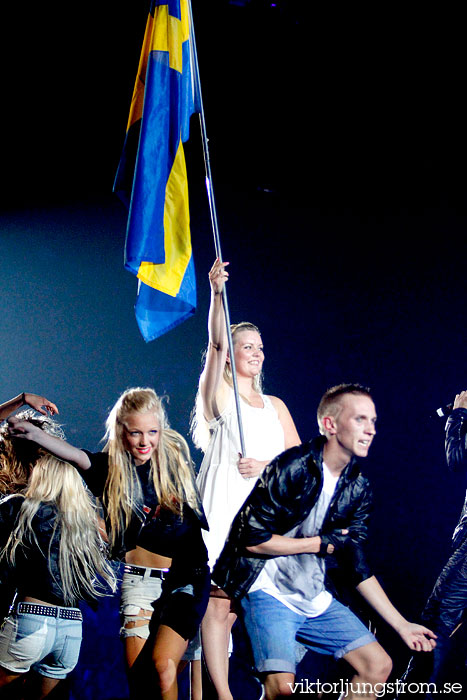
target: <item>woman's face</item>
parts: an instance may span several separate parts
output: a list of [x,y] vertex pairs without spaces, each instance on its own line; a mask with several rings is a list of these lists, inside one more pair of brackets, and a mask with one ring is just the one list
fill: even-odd
[[126,418],[123,429],[123,443],[125,448],[132,456],[136,465],[141,465],[149,460],[157,448],[159,440],[159,436],[160,426],[158,417],[153,412],[143,413],[132,412]]
[[261,372],[264,359],[263,345],[260,334],[257,331],[245,330],[236,333],[234,340],[234,352],[235,366],[237,374],[253,378]]

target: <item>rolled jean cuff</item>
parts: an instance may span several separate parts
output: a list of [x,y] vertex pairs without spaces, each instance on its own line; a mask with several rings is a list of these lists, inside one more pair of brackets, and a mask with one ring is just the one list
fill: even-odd
[[355,640],[354,640],[341,649],[335,652],[334,657],[336,660],[344,657],[348,653],[354,650],[362,647],[375,641],[375,637],[370,632],[367,634],[362,636]]

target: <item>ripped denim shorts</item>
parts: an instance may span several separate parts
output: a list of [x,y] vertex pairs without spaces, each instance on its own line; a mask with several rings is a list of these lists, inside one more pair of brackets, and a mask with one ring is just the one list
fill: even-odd
[[[130,566],[126,565],[121,586],[120,612],[122,620],[122,625],[120,629],[120,635],[122,639],[134,636],[147,640],[149,636],[149,624],[153,611],[153,603],[161,597],[163,578],[153,575],[160,571],[163,575],[166,570],[137,566]],[[191,640],[182,659],[188,661],[201,658],[201,648],[200,637],[199,633]],[[140,626],[127,627],[128,623],[139,622]]]

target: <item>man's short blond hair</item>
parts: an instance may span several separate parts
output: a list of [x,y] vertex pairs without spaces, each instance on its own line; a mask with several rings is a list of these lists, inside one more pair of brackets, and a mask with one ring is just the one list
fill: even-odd
[[326,431],[323,424],[323,420],[325,416],[330,416],[337,418],[342,408],[342,397],[346,395],[364,395],[372,400],[371,392],[369,388],[357,383],[342,383],[328,389],[321,398],[317,411],[317,417],[320,433],[326,436]]

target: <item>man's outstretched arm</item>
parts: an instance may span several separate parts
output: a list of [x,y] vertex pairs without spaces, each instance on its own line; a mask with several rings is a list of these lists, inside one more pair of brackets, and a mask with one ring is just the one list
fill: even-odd
[[410,622],[404,618],[391,602],[378,581],[375,576],[372,576],[358,584],[357,589],[364,598],[376,611],[400,636],[410,649],[417,651],[431,651],[436,645],[436,635],[430,630],[422,625]]

